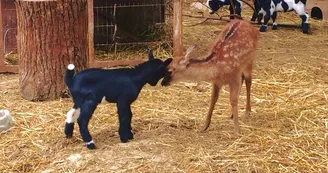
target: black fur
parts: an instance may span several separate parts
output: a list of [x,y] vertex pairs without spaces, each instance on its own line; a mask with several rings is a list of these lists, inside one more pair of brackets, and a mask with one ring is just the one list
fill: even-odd
[[[77,109],[80,108],[80,115],[77,121],[79,126],[81,135],[84,142],[88,143],[87,147],[90,149],[94,149],[95,147],[88,129],[88,124],[97,106],[105,96],[106,101],[117,104],[119,119],[119,133],[121,142],[126,142],[129,140],[133,139],[131,124],[132,114],[130,105],[136,100],[143,86],[147,83],[154,87],[159,80],[167,74],[167,67],[173,59],[170,58],[163,62],[162,60],[153,58],[152,51],[150,51],[148,61],[133,68],[124,68],[107,70],[94,68],[82,71],[74,76],[74,69],[72,70],[67,69],[65,76],[65,82],[71,93],[74,103],[73,109]],[[67,137],[71,137],[73,134],[73,123],[66,123],[65,128],[65,133]]]
[[[235,10],[237,15],[241,16],[241,10],[242,4],[239,2],[235,0],[224,0],[223,2],[220,0],[208,0],[208,4],[210,8],[213,11],[209,14],[212,14],[219,10],[222,6],[227,5],[229,5],[230,16],[231,15],[235,14],[234,13],[233,4],[235,8]],[[235,19],[233,18],[235,17],[231,16],[230,19]]]

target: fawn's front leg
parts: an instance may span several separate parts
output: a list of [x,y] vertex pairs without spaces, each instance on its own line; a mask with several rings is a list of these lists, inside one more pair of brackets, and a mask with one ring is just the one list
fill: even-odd
[[222,87],[218,85],[213,83],[212,93],[210,106],[206,119],[204,126],[203,126],[202,130],[199,131],[202,132],[206,131],[210,124],[212,115],[214,108],[215,105],[218,99],[220,90],[221,88]]

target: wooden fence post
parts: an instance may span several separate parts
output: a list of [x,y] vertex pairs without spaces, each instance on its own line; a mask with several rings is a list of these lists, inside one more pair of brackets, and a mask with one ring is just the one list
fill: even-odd
[[179,58],[181,57],[183,52],[182,33],[182,14],[183,0],[174,0],[173,5],[173,54],[174,58]]
[[4,66],[4,56],[5,58],[4,46],[3,37],[4,39],[3,34],[3,30],[2,26],[3,28],[2,13],[3,13],[2,10],[2,0],[0,0],[0,68]]

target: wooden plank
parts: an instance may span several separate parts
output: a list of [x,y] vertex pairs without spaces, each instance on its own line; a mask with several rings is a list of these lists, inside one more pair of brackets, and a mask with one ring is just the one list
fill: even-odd
[[94,0],[90,0],[86,1],[88,2],[87,6],[88,10],[88,65],[90,68],[92,63],[93,64],[95,60],[94,45],[94,8],[93,10],[94,6],[93,7]]
[[2,0],[0,0],[0,68],[4,66],[4,64],[5,58],[4,60],[5,54],[4,49],[3,34],[3,18],[2,13],[3,15],[2,8]]
[[182,55],[183,51],[182,32],[182,14],[183,0],[174,0],[173,5],[173,54],[174,58],[180,58]]
[[14,73],[18,73],[18,65],[8,65],[4,66],[0,66],[0,73],[7,73],[5,72]]
[[92,63],[91,62],[89,68],[100,68],[107,67],[124,66],[134,66],[144,62],[148,60],[145,59],[143,60],[119,60],[103,61],[96,61]]

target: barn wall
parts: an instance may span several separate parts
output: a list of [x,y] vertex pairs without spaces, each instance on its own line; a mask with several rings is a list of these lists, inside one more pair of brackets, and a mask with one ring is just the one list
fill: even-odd
[[[95,9],[94,20],[95,25],[94,32],[94,41],[95,45],[109,45],[113,43],[125,43],[148,42],[152,42],[161,40],[164,34],[160,24],[167,23],[167,13],[172,10],[167,5],[172,1],[168,0],[112,0],[110,1],[94,0],[94,5]],[[2,5],[1,10],[3,20],[2,24],[3,30],[5,54],[13,50],[16,50],[17,44],[16,36],[17,34],[17,24],[15,4],[13,0],[1,0]],[[113,17],[114,13],[114,6],[116,6],[115,17]],[[115,30],[115,25],[118,27]]]
[[5,54],[11,51],[16,49],[17,45],[16,35],[17,35],[16,11],[14,1],[12,0],[1,0],[2,5],[1,8],[2,18],[3,36],[4,42]]
[[318,7],[322,10],[323,16],[323,20],[328,21],[328,1],[326,0],[308,0],[306,6],[307,10],[309,13],[310,14],[312,8],[314,7]]
[[159,41],[165,33],[161,25],[166,23],[166,5],[167,0],[116,0],[110,1],[94,0],[94,43],[95,47],[109,46],[112,44],[121,43],[126,44],[146,42],[152,42]]

